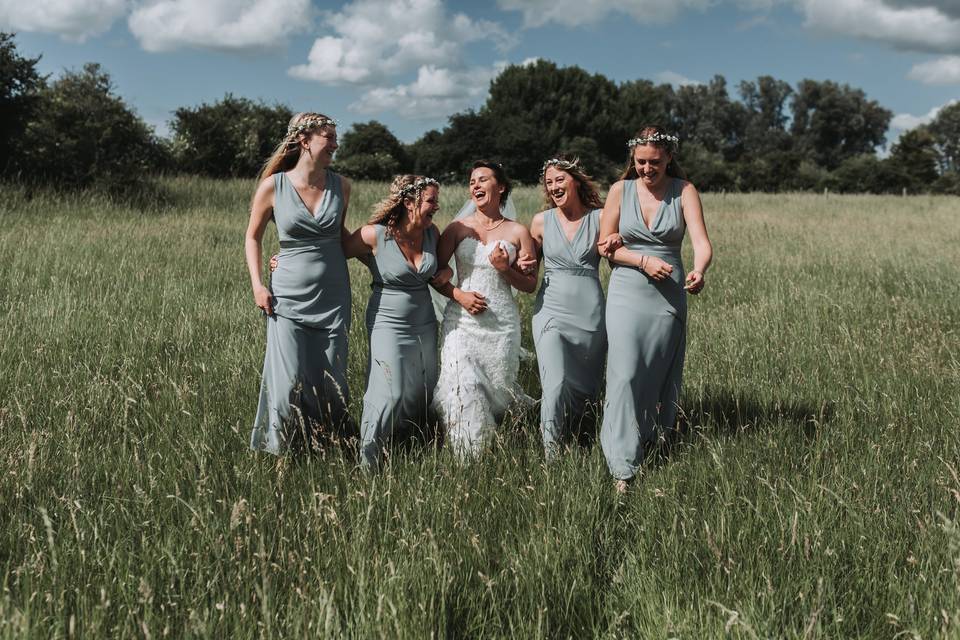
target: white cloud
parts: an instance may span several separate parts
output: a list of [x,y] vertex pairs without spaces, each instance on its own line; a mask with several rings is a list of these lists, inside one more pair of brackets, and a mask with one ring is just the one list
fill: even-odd
[[673,71],[666,70],[655,74],[654,78],[657,82],[673,85],[675,88],[689,85],[700,85],[704,83],[691,79]]
[[128,20],[129,28],[145,50],[153,52],[171,51],[185,47],[231,51],[240,51],[282,47],[290,34],[303,30],[309,24],[311,13],[310,0],[205,0],[198,2],[191,0],[152,0],[135,9]]
[[805,25],[808,27],[883,43],[905,50],[940,52],[960,52],[960,21],[939,9],[931,2],[901,0],[897,6],[891,6],[880,0],[797,0],[799,9],[805,16]]
[[711,0],[621,0],[614,2],[607,0],[497,0],[497,5],[504,10],[523,12],[524,27],[540,27],[550,22],[572,27],[598,23],[612,13],[627,14],[642,23],[663,23],[672,20],[684,9],[705,9],[712,4]]
[[394,111],[406,117],[420,119],[430,119],[448,115],[479,104],[486,98],[490,82],[505,68],[506,63],[500,62],[489,68],[480,67],[456,70],[428,65],[420,67],[415,81],[388,88],[381,87],[370,89],[350,108],[360,113],[370,114],[386,111]]
[[908,78],[925,84],[938,85],[960,84],[960,56],[947,56],[915,65],[908,74]]
[[943,105],[935,107],[925,114],[920,116],[915,116],[911,114],[898,114],[892,118],[890,126],[892,130],[897,132],[896,137],[899,137],[899,133],[910,130],[922,125],[927,124],[934,120],[942,109],[958,102],[958,100],[951,100]]
[[108,30],[115,21],[126,13],[128,8],[128,0],[0,0],[0,29],[17,31],[56,33],[69,40],[82,41],[89,37],[98,35]]
[[441,0],[356,0],[347,4],[337,13],[328,14],[325,23],[333,33],[317,39],[312,46],[307,63],[292,67],[288,73],[295,77],[330,84],[377,84],[391,77],[431,65],[456,68],[461,66],[462,48],[465,43],[487,40],[501,52],[514,44],[514,39],[498,24],[483,20],[474,20],[463,14],[448,16]]

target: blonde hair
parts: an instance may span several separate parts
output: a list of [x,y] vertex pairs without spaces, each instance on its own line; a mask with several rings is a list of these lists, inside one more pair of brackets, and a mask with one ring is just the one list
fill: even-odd
[[314,133],[326,126],[335,126],[333,120],[324,114],[313,112],[302,112],[294,115],[289,122],[287,132],[282,140],[274,150],[269,158],[264,164],[258,176],[258,182],[276,173],[289,171],[296,165],[302,151],[300,143]]
[[[671,159],[666,168],[666,174],[674,178],[687,179],[686,174],[675,160],[676,145],[673,141],[677,139],[667,133],[663,128],[655,125],[641,127],[634,139],[642,139],[649,140],[643,144],[657,147],[670,154]],[[636,145],[629,146],[626,166],[619,180],[638,179],[638,175],[634,161],[634,150]]]
[[546,187],[546,170],[551,167],[564,172],[571,176],[577,183],[577,194],[582,204],[589,209],[602,208],[603,204],[599,191],[591,176],[586,173],[579,163],[579,158],[575,157],[571,159],[564,155],[559,155],[550,159],[544,164],[540,182],[543,190],[545,206],[552,208],[555,204]]
[[[412,174],[396,175],[390,186],[388,196],[375,205],[373,212],[367,224],[384,224],[387,229],[387,236],[391,236],[404,219],[407,212],[404,202],[408,199],[413,200],[416,208],[421,205],[423,191],[429,186],[436,186],[436,181],[428,179],[423,176]],[[413,188],[418,181],[424,181],[424,186],[416,185],[420,188]]]

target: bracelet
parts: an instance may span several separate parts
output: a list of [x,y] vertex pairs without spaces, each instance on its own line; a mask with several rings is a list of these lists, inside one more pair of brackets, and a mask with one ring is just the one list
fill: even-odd
[[638,267],[641,272],[646,273],[645,268],[645,267],[647,260],[647,256],[642,254]]
[[699,273],[701,277],[701,279],[704,279],[705,281],[705,274],[703,271],[694,269],[690,272],[691,274],[694,273]]

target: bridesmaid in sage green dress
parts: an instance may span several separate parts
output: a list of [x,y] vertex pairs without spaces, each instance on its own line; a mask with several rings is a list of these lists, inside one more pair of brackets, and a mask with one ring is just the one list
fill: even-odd
[[[439,206],[439,183],[434,179],[405,174],[396,178],[391,186],[390,195],[378,205],[368,224],[360,228],[346,244],[347,255],[361,255],[372,275],[372,289],[365,314],[369,343],[367,384],[360,427],[360,464],[368,468],[379,468],[385,446],[394,436],[403,433],[423,433],[428,423],[428,411],[438,376],[437,349],[437,324],[428,287],[438,270],[437,247],[439,231],[431,221]],[[441,277],[449,278],[451,270],[447,267]]]
[[600,256],[597,249],[602,202],[595,185],[576,160],[560,157],[550,159],[544,164],[541,178],[547,204],[554,207],[536,214],[531,223],[531,232],[543,257],[544,275],[535,303],[532,325],[542,390],[541,407],[541,429],[546,458],[554,458],[567,439],[582,434],[583,422],[595,408],[601,391],[607,343],[604,322],[604,299],[599,277]]
[[[337,145],[335,122],[319,113],[300,113],[292,118],[285,138],[265,165],[253,200],[246,238],[246,259],[257,306],[266,314],[267,342],[259,402],[250,442],[251,448],[278,455],[316,447],[322,439],[344,435],[350,424],[348,413],[347,356],[351,301],[350,283],[342,243],[350,183],[328,169]],[[263,285],[261,275],[263,233],[271,217],[275,221],[280,243],[279,267],[273,275],[270,290]]]
[[[657,127],[645,127],[628,144],[630,151],[627,169],[609,191],[603,215],[600,250],[615,263],[608,287],[606,318],[609,352],[606,374],[607,384],[600,443],[619,492],[626,490],[628,481],[635,477],[658,428],[672,428],[676,420],[686,341],[686,292],[699,293],[704,285],[704,274],[712,259],[712,248],[707,234],[698,191],[685,179],[673,159],[677,139]],[[694,254],[694,269],[685,275],[681,257],[681,247],[685,231],[690,233]],[[618,231],[624,246],[615,250],[611,241]]]

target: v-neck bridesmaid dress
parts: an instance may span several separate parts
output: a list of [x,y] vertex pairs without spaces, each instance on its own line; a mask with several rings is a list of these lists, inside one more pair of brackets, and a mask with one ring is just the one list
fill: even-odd
[[427,424],[428,413],[438,375],[437,324],[427,284],[437,270],[436,248],[439,236],[437,229],[432,226],[424,231],[421,262],[417,267],[408,262],[394,238],[389,236],[385,225],[376,225],[377,251],[365,261],[372,275],[372,289],[366,312],[366,322],[369,341],[368,375],[361,422],[360,462],[364,467],[375,468],[379,466],[385,445],[397,433],[422,433]]
[[599,256],[597,248],[600,209],[589,211],[584,216],[572,240],[568,240],[560,224],[557,209],[552,209],[544,213],[543,245],[544,276],[536,299],[532,324],[542,389],[541,412],[541,428],[545,452],[548,458],[555,456],[562,443],[582,427],[581,423],[597,400],[602,387],[604,360],[606,353],[606,333],[604,325],[604,299],[599,277]]
[[285,172],[273,174],[275,190],[273,217],[277,227],[280,247],[278,266],[272,275],[270,288],[274,301],[274,315],[267,318],[267,346],[258,408],[250,443],[251,448],[279,455],[312,446],[332,435],[340,436],[352,430],[347,410],[349,394],[347,381],[348,337],[350,324],[351,294],[346,260],[341,245],[341,232],[344,203],[340,176],[327,170],[325,191],[316,212],[309,211]]
[[609,351],[606,373],[606,392],[600,441],[611,473],[617,479],[629,480],[636,474],[658,427],[671,428],[676,420],[684,359],[687,308],[681,250],[685,227],[681,202],[682,180],[672,179],[649,229],[643,219],[634,180],[624,180],[619,229],[625,247],[636,252],[661,258],[674,268],[669,277],[660,281],[654,281],[637,268],[623,265],[614,265],[607,293],[606,321]]

